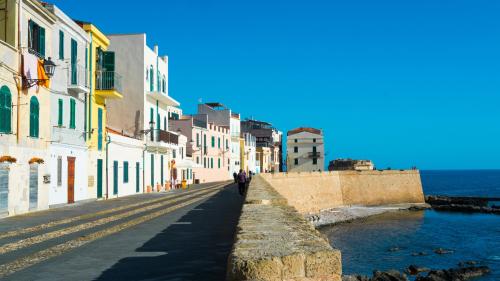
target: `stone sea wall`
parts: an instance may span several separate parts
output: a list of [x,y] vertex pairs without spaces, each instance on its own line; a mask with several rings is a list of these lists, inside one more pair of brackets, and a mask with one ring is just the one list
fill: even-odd
[[280,280],[297,281],[341,281],[341,260],[340,251],[332,249],[325,237],[321,234],[297,212],[295,208],[288,205],[286,199],[272,188],[270,184],[259,175],[254,177],[249,187],[238,225],[234,246],[228,260],[227,280],[233,281],[250,280],[257,280],[276,281]]
[[264,179],[294,207],[301,213],[305,214],[312,213],[317,213],[322,210],[344,206],[357,205],[372,206],[409,203],[425,203],[419,171],[415,170],[387,170],[383,171],[344,171],[322,172],[285,173],[273,174],[261,174]]

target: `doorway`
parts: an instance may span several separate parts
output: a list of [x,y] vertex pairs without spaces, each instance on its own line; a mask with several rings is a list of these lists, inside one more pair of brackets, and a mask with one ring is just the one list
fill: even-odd
[[74,187],[75,167],[75,157],[69,157],[67,158],[68,164],[68,168],[67,189],[67,196],[68,196],[67,200],[69,204],[74,203]]

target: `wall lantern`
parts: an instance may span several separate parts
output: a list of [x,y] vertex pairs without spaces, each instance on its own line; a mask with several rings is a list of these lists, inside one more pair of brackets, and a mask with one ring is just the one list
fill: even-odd
[[49,79],[30,79],[24,78],[24,88],[30,88],[36,85],[38,85],[48,80],[53,77],[55,71],[56,65],[51,59],[51,57],[46,58],[48,59],[44,59],[43,66],[45,73],[48,78]]

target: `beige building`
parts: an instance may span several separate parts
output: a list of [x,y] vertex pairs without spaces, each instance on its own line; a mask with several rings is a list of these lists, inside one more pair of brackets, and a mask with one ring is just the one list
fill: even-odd
[[[49,145],[51,141],[50,108],[51,99],[50,84],[47,80],[37,82],[37,79],[47,79],[46,73],[40,74],[39,68],[51,57],[55,57],[55,52],[52,48],[52,29],[57,19],[53,14],[42,6],[38,1],[32,0],[24,1],[20,12],[17,0],[12,0],[1,1],[0,32],[0,216],[13,215],[48,208],[49,202],[50,171],[49,166]],[[54,71],[64,71],[59,67]]]
[[313,128],[306,128],[302,127],[288,131],[287,138],[287,171],[290,172],[315,171],[324,171],[324,144],[323,133],[321,130]]

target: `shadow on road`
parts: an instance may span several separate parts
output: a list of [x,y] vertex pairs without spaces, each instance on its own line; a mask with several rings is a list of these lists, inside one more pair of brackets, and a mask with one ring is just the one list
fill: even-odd
[[103,273],[95,280],[202,280],[207,281],[211,280],[218,281],[225,279],[227,258],[231,250],[238,220],[241,210],[243,199],[238,193],[235,185],[231,185],[190,211],[179,220],[180,224],[171,225],[135,251],[144,253],[145,257],[128,257],[121,260]]

